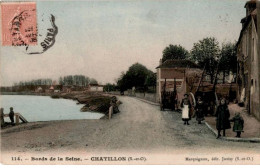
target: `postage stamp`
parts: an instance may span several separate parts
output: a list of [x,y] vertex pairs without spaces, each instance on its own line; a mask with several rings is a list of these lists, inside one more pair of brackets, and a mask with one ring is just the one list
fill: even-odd
[[2,29],[2,45],[7,46],[18,46],[37,45],[37,22],[36,7],[36,3],[34,2],[17,2],[13,3],[1,3],[1,13],[2,19],[1,17],[2,23],[1,22]]

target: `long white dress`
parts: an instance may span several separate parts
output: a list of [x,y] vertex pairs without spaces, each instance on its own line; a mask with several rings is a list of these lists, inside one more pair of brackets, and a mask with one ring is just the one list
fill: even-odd
[[189,119],[189,105],[184,105],[182,109],[182,119]]

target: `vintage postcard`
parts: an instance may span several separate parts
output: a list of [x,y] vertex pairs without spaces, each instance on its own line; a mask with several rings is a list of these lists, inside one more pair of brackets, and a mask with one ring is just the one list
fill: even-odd
[[1,164],[8,165],[55,165],[150,165],[154,164],[169,165],[260,165],[260,8],[260,2],[256,0],[83,0],[36,0],[2,0],[0,4],[0,85],[1,131]]

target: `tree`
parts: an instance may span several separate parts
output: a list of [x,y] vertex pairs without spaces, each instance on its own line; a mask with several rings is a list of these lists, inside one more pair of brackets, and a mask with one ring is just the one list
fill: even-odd
[[120,91],[124,91],[128,89],[131,89],[132,87],[136,87],[137,91],[138,89],[145,90],[145,83],[147,79],[147,76],[153,72],[149,70],[143,65],[138,63],[136,63],[129,67],[128,71],[126,73],[122,72],[120,77],[119,78],[117,82],[117,84],[120,89]]
[[148,92],[155,92],[156,88],[155,90],[156,86],[156,82],[157,78],[156,73],[154,73],[151,71],[149,71],[145,81],[145,90]]
[[125,77],[125,72],[121,72],[121,74],[119,78],[118,77],[116,84],[117,82],[117,87],[118,87],[120,91],[125,91],[127,89],[127,85]]
[[227,42],[229,43],[226,43],[222,44],[221,55],[219,67],[219,69],[222,73],[223,71],[223,84],[225,81],[226,74],[229,75],[231,71],[234,75],[236,73],[237,69],[237,65],[236,48],[235,43]]
[[59,79],[59,85],[63,85],[64,84],[63,79],[61,76]]
[[166,47],[163,51],[162,63],[163,62],[164,62],[169,59],[184,59],[188,58],[189,52],[183,47],[179,45],[174,45],[170,44],[170,45]]
[[117,90],[116,89],[116,88],[115,84],[107,83],[104,87],[104,91],[108,92],[113,91]]
[[194,45],[191,51],[190,59],[201,66],[202,67],[206,66],[205,67],[206,73],[210,76],[211,82],[212,84],[213,82],[216,71],[219,58],[220,54],[220,50],[218,41],[213,37],[207,37],[194,44]]
[[150,70],[146,78],[145,82],[145,86],[149,86],[148,87],[150,86],[155,87],[156,85],[156,73],[154,73],[151,71]]
[[89,83],[92,84],[98,84],[97,80],[93,78],[91,78]]

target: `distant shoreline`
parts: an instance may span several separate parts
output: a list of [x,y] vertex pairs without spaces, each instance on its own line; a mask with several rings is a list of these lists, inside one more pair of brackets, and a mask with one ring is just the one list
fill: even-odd
[[27,95],[42,96],[50,96],[53,94],[47,93],[43,93],[29,92],[0,92],[0,95]]

